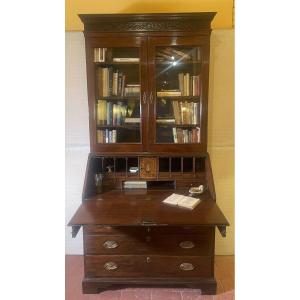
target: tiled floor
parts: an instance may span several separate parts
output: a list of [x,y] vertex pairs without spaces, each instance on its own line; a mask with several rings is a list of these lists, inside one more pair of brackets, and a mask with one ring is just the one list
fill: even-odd
[[82,294],[81,289],[81,282],[83,275],[83,257],[79,255],[66,255],[66,300],[234,300],[234,256],[216,256],[215,261],[215,275],[218,285],[217,295],[213,296],[201,295],[201,290],[194,289],[172,288],[127,288],[116,290],[108,290],[95,295]]

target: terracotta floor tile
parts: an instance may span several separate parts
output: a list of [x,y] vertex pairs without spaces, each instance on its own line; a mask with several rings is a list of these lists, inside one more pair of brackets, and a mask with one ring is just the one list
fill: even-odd
[[181,292],[182,298],[182,300],[201,300],[203,299],[202,297],[204,296],[201,296],[201,292],[189,291],[183,291]]
[[122,291],[121,296],[121,300],[151,300],[151,289],[146,289],[148,290],[142,289],[141,290],[131,291]]
[[165,291],[162,289],[153,289],[152,292],[151,296],[151,300],[182,300],[181,293],[182,292],[176,291]]

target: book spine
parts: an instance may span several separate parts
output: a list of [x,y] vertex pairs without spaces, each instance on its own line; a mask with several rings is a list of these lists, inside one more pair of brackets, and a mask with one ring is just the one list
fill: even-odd
[[173,137],[174,143],[178,143],[177,131],[176,128],[171,129],[173,130]]
[[107,129],[105,129],[105,143],[109,143],[109,130]]
[[116,130],[114,130],[116,129],[112,130],[112,142],[115,143],[116,143]]
[[113,74],[112,89],[112,95],[117,96],[118,94],[118,71],[115,71]]

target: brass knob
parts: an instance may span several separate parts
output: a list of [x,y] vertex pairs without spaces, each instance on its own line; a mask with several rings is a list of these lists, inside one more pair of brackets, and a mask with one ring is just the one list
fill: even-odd
[[183,264],[179,264],[181,265],[179,266],[181,270],[185,271],[189,271],[194,270],[194,266],[190,263],[181,263]]
[[146,172],[149,173],[150,171],[150,167],[148,163],[146,166]]
[[180,243],[179,246],[184,249],[190,249],[195,247],[195,244],[191,241],[184,241]]
[[107,262],[106,264],[105,262],[104,268],[107,270],[113,270],[118,268],[118,265],[114,262]]
[[107,249],[113,249],[118,247],[120,245],[115,241],[111,240],[107,240],[109,241],[105,241],[103,244],[103,247]]
[[147,263],[150,263],[151,262],[151,258],[149,257],[146,258]]

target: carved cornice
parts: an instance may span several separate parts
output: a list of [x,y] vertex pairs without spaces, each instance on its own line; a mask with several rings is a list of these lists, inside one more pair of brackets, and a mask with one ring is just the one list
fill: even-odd
[[87,31],[112,32],[146,32],[169,31],[197,31],[203,29],[210,29],[210,24],[215,14],[213,11],[209,13],[195,13],[173,14],[105,14],[97,15],[93,14],[87,15],[79,15],[79,16],[84,24],[84,30]]

